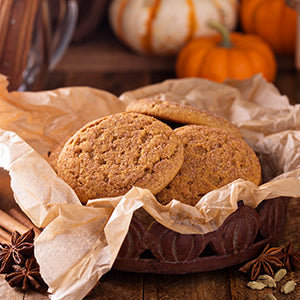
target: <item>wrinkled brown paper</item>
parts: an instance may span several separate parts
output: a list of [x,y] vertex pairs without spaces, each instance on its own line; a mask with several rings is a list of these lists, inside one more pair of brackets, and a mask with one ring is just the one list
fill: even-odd
[[[300,197],[300,105],[290,105],[287,97],[280,95],[275,87],[257,75],[246,81],[229,81],[224,85],[201,79],[184,79],[170,80],[124,93],[119,98],[107,92],[86,87],[73,87],[41,92],[8,92],[6,78],[0,75],[0,166],[9,171],[11,178],[11,184],[16,201],[28,217],[39,227],[45,228],[35,242],[35,254],[40,265],[42,276],[48,284],[51,299],[81,299],[112,266],[128,230],[133,212],[142,206],[152,217],[165,226],[181,233],[196,233],[203,234],[217,229],[228,216],[237,209],[237,202],[242,199],[246,205],[256,207],[261,201],[281,196]],[[47,153],[67,137],[89,121],[106,115],[124,111],[127,104],[137,99],[149,96],[185,103],[216,113],[230,120],[240,128],[244,138],[254,150],[268,158],[268,165],[273,165],[279,175],[267,183],[257,187],[253,183],[239,179],[222,188],[212,191],[201,198],[195,207],[183,204],[174,200],[166,206],[160,205],[148,190],[134,187],[126,195],[114,198],[96,199],[90,201],[83,207],[72,189],[58,177],[46,160]]]

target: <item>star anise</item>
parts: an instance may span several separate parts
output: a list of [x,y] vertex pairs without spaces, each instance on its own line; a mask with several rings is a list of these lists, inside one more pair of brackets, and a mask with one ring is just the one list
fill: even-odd
[[260,274],[267,274],[273,277],[274,275],[274,269],[277,269],[284,266],[283,262],[280,259],[282,252],[283,247],[275,247],[269,248],[269,244],[268,244],[257,258],[252,260],[248,262],[239,269],[239,271],[246,273],[248,273],[251,269],[251,280],[255,280]]
[[11,287],[18,287],[25,291],[29,289],[33,289],[39,292],[45,292],[48,288],[46,284],[43,280],[40,274],[39,267],[38,263],[34,257],[26,260],[24,266],[14,265],[13,266],[14,271],[12,273],[5,275],[5,279]]
[[289,242],[282,252],[282,260],[284,264],[288,271],[296,270],[300,268],[300,251],[295,251],[292,246],[292,244],[293,243]]
[[11,244],[0,243],[0,273],[3,274],[9,273],[12,269],[12,265],[23,265],[26,258],[33,256],[33,243],[35,234],[33,228],[22,235],[16,231],[12,233],[11,240]]

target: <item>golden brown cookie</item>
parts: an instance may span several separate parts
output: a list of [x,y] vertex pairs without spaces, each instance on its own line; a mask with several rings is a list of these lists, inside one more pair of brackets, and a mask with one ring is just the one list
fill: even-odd
[[155,118],[136,113],[118,113],[90,122],[71,137],[66,143],[59,156],[57,164],[58,175],[64,179],[75,191],[82,203],[86,203],[90,199],[123,195],[134,186],[146,188],[155,194],[162,190],[175,176],[183,163],[183,147],[178,137],[170,127]]
[[224,118],[200,109],[189,105],[179,104],[175,102],[158,99],[150,98],[144,98],[131,103],[127,106],[126,111],[131,112],[137,112],[152,116],[158,119],[168,123],[169,122],[185,125],[190,124],[203,125],[211,127],[220,128],[226,130],[232,134],[238,137],[242,137],[241,133],[237,127]]
[[243,139],[236,137],[221,129],[197,125],[188,125],[175,129],[175,131],[181,139],[184,146],[184,163],[175,178],[159,193],[156,196],[159,202],[166,204],[173,199],[175,199],[187,204],[195,205],[203,195],[213,190],[221,187],[239,178],[248,180],[258,185],[261,179],[261,170],[259,160],[254,152]]

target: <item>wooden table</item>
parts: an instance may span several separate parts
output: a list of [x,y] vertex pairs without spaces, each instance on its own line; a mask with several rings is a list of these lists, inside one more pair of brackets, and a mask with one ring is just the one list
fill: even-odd
[[[168,58],[143,57],[130,52],[113,37],[110,31],[106,28],[84,44],[74,45],[69,49],[64,58],[54,71],[50,74],[44,89],[52,89],[64,86],[85,85],[106,90],[118,95],[125,91],[137,88],[141,86],[174,77],[174,59]],[[227,269],[210,272],[180,275],[166,275],[130,273],[111,270],[101,278],[100,283],[85,299],[138,299],[152,300],[159,299],[233,299],[246,300],[263,299],[266,294],[272,292],[271,288],[266,288],[262,291],[252,291],[246,285],[249,280],[247,276],[237,271],[238,267],[232,267]],[[293,61],[289,58],[279,58],[279,71],[275,83],[281,92],[288,95],[292,104],[298,102],[297,87],[300,83],[297,73],[293,68]],[[299,200],[293,199],[289,205],[286,230],[281,242],[291,241],[296,249],[300,249],[300,209]],[[32,292],[21,293],[9,287],[1,274],[0,279],[0,299],[16,299],[21,300],[48,299],[48,297]],[[6,172],[0,171],[0,208],[6,210],[15,206],[12,194],[9,185],[9,178]],[[285,280],[292,279],[297,283],[296,289],[292,294],[282,295],[277,288],[274,294],[280,300],[300,299],[300,270],[296,272],[291,272]]]

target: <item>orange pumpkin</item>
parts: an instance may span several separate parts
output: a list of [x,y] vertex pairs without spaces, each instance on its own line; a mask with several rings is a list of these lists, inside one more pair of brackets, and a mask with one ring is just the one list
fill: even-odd
[[176,73],[178,77],[200,77],[209,79],[218,82],[222,82],[227,78],[243,80],[250,77],[257,73],[261,73],[269,81],[274,81],[277,67],[274,54],[269,45],[259,37],[254,35],[247,35],[242,33],[234,32],[230,34],[228,30],[220,24],[214,23],[210,25],[213,26],[221,33],[217,36],[195,39],[185,45],[178,54],[176,61]]
[[240,15],[242,28],[245,33],[253,33],[260,36],[270,44],[276,53],[281,54],[295,54],[296,40],[297,15],[296,10],[289,7],[284,0],[241,0]]

